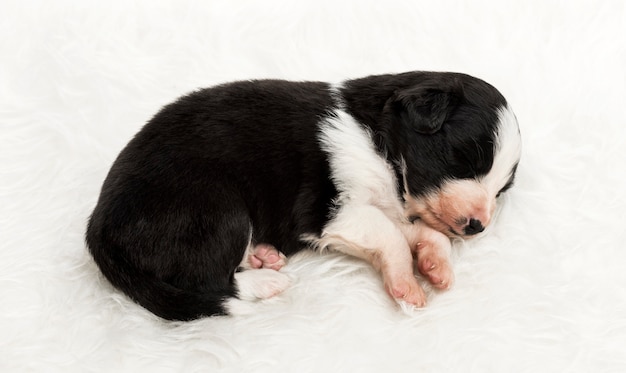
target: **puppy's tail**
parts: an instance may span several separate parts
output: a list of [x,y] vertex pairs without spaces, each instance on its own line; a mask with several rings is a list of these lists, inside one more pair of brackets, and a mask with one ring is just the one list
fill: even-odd
[[159,279],[144,273],[133,267],[123,258],[114,259],[107,253],[90,247],[90,251],[101,271],[110,282],[117,288],[121,290],[137,303],[163,319],[186,321],[204,316],[223,315],[229,314],[225,304],[226,300],[236,296],[237,292],[235,286],[231,283],[226,283],[221,286],[215,286],[201,293],[178,288]]

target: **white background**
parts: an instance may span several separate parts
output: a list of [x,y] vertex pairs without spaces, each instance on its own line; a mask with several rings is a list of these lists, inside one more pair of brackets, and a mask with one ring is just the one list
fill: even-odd
[[[299,1],[175,1],[113,2],[21,1],[0,2],[0,371],[13,371],[359,372],[626,372],[626,176],[625,69],[626,15],[623,1]],[[516,185],[507,196],[497,220],[484,237],[454,244],[457,285],[447,293],[429,291],[429,307],[410,317],[403,315],[385,295],[378,275],[362,262],[334,254],[322,256],[308,253],[293,258],[285,270],[298,278],[293,287],[275,299],[255,305],[259,312],[253,316],[210,318],[188,323],[164,323],[127,299],[103,280],[84,247],[83,232],[106,172],[122,147],[161,106],[192,90],[236,79],[265,78],[336,81],[365,75],[413,70],[459,71],[481,77],[499,88],[516,110],[525,143]]]

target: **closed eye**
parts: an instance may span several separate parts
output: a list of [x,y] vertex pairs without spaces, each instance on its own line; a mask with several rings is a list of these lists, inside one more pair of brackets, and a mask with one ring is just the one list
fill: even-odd
[[508,181],[507,182],[500,190],[497,194],[496,197],[497,198],[503,193],[505,192],[513,186],[515,176],[518,164],[515,164],[515,165],[512,170],[511,175]]
[[503,188],[502,187],[498,193],[497,192],[496,198],[500,197],[501,194],[505,192],[513,186],[513,181],[511,178],[510,180]]

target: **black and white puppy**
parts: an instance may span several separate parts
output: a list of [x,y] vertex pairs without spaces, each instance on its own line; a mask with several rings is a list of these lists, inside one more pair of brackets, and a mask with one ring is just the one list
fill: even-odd
[[242,300],[271,297],[287,288],[291,279],[279,270],[287,256],[305,248],[334,249],[366,260],[381,272],[387,292],[399,302],[419,307],[425,304],[426,295],[414,275],[413,258],[419,271],[437,288],[448,288],[455,279],[449,262],[450,236],[466,237],[482,232],[492,219],[498,195],[511,186],[520,156],[521,142],[516,118],[502,95],[493,87],[480,79],[457,73],[411,72],[403,74],[372,76],[336,84],[271,80],[236,82],[194,92],[161,109],[122,151],[108,174],[85,235],[90,252],[108,281],[161,318],[180,320],[236,312]]

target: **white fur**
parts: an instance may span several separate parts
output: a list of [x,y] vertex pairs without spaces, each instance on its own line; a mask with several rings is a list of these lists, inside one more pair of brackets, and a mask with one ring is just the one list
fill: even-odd
[[[402,219],[402,208],[396,191],[394,174],[391,167],[376,151],[370,134],[351,116],[342,110],[336,110],[333,117],[324,120],[320,127],[319,139],[323,150],[328,153],[332,179],[339,191],[336,203],[339,207],[335,217],[324,230],[322,236],[336,234],[353,236],[364,247],[380,247],[384,240],[390,239],[394,242],[402,240],[388,237],[393,229],[400,232],[396,226]],[[384,226],[391,226],[387,230]]]
[[397,194],[396,181],[391,165],[376,152],[370,133],[351,116],[342,110],[336,110],[333,116],[324,120],[320,127],[320,141],[323,149],[328,153],[332,178],[338,190],[337,204],[338,208],[332,220],[325,226],[319,239],[307,238],[313,245],[322,249],[331,248],[368,261],[381,272],[386,288],[397,300],[421,306],[425,303],[425,295],[413,275],[411,251],[402,227],[409,224],[403,217],[403,209]]
[[330,156],[331,176],[339,191],[338,204],[356,203],[361,204],[370,204],[393,210],[400,211],[401,207],[398,200],[395,184],[395,177],[391,166],[381,157],[377,154],[370,134],[351,116],[343,110],[335,110],[334,116],[324,120],[320,127],[320,140],[322,147]]
[[486,190],[489,196],[495,196],[506,183],[511,175],[513,166],[520,160],[521,152],[521,137],[516,117],[510,107],[508,106],[499,110],[499,123],[496,140],[494,161],[492,167],[489,172],[480,182]]
[[224,303],[225,309],[232,315],[247,315],[253,313],[255,309],[253,302],[274,297],[286,290],[292,282],[292,278],[287,274],[271,269],[259,268],[261,269],[248,269],[234,274],[235,282],[238,292],[238,298],[228,298]]
[[260,269],[251,269],[235,273],[235,282],[237,286],[239,299],[248,300],[265,299],[270,298],[280,293],[286,289],[291,282],[289,276],[276,270],[262,268]]
[[[624,218],[626,199],[624,100],[626,93],[624,81],[624,3],[620,1],[414,1],[199,1],[87,2],[60,0],[43,2],[3,1],[0,6],[0,351],[0,371],[5,372],[411,372],[626,372],[626,260]],[[247,303],[250,313],[244,317],[216,317],[185,323],[164,323],[112,288],[98,271],[86,251],[83,238],[86,220],[93,208],[107,170],[123,146],[160,107],[190,90],[232,80],[266,77],[334,81],[376,73],[409,71],[420,69],[458,71],[481,77],[499,88],[515,109],[525,145],[514,188],[502,196],[502,207],[488,234],[468,241],[455,241],[451,253],[457,281],[452,289],[441,293],[424,284],[429,303],[412,317],[404,317],[381,289],[381,277],[366,263],[341,254],[305,252],[293,257],[281,273],[298,276],[287,291],[267,300]]]

